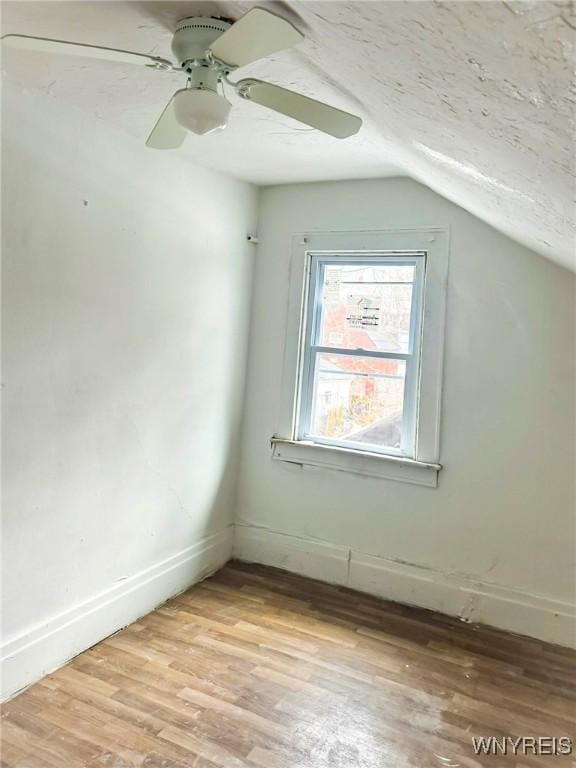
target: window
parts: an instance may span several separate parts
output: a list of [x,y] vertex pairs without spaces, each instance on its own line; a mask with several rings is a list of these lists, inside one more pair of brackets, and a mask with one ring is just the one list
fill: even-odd
[[293,235],[283,366],[281,402],[276,431],[272,438],[272,458],[304,467],[311,466],[436,487],[440,468],[440,422],[445,312],[448,271],[448,231],[444,228],[318,233]]
[[297,439],[358,450],[414,457],[415,451],[423,277],[425,268],[425,254],[367,254],[358,255],[310,255],[306,313],[303,334],[297,433]]

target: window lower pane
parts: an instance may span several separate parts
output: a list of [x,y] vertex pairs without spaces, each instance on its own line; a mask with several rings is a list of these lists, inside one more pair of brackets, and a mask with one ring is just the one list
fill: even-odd
[[372,358],[359,356],[317,353],[315,362],[310,429],[310,436],[340,443],[360,443],[368,450],[401,449],[406,365],[405,360]]

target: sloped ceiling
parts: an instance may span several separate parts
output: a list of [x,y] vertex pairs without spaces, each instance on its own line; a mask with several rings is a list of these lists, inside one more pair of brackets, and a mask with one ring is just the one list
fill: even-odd
[[[541,2],[369,2],[325,2],[3,2],[3,33],[18,32],[106,45],[169,56],[171,35],[177,20],[190,15],[221,15],[236,18],[255,5],[265,6],[293,21],[307,35],[300,47],[242,69],[242,74],[257,76],[325,100],[363,116],[366,125],[359,135],[342,143],[233,97],[233,121],[224,133],[202,138],[190,137],[181,152],[203,164],[259,184],[397,175],[410,175],[537,252],[574,269],[574,149],[573,140],[574,84],[571,76],[576,16],[571,2]],[[113,123],[143,141],[172,91],[183,85],[180,74],[136,70],[131,66],[10,51],[3,58],[4,75],[28,90],[40,90]]]

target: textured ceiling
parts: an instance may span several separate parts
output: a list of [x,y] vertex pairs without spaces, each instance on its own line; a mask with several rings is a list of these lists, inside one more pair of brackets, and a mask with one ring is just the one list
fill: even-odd
[[[572,143],[574,84],[571,76],[576,18],[571,3],[559,2],[315,2],[87,2],[3,2],[3,33],[18,32],[132,49],[168,57],[174,22],[187,15],[224,15],[236,18],[254,5],[266,6],[292,20],[307,36],[298,48],[244,68],[241,74],[254,75],[323,99],[361,115],[366,123],[359,135],[341,143],[232,96],[234,116],[226,132],[202,138],[190,137],[181,152],[203,164],[260,184],[408,174],[536,251],[574,269],[574,147]],[[3,56],[4,75],[29,90],[38,89],[112,123],[143,141],[171,93],[183,83],[178,73],[153,72],[124,65],[10,51]]]

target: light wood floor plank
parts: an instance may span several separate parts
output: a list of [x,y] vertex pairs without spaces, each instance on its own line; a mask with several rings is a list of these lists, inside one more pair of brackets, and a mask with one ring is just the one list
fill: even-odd
[[569,736],[576,740],[576,652],[490,628],[463,624],[449,617],[401,605],[265,567],[231,563],[208,580],[173,599],[118,634],[109,637],[3,706],[1,768],[575,768],[576,756],[474,755],[472,736]]

